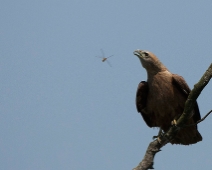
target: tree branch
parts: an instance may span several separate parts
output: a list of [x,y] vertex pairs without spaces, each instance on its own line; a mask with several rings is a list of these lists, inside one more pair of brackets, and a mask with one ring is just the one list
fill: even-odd
[[205,118],[211,113],[212,113],[212,110],[208,112],[203,118],[199,120],[195,123],[194,124],[184,125],[184,127],[188,127],[196,125],[203,121],[204,121]]
[[[135,170],[143,170],[154,169],[153,167],[154,161],[153,161],[156,154],[156,153],[160,151],[160,147],[161,148],[171,141],[175,136],[179,130],[183,127],[186,121],[190,116],[192,110],[194,106],[194,104],[201,92],[208,83],[210,80],[212,76],[212,62],[211,64],[202,77],[197,84],[195,84],[186,101],[183,113],[177,121],[177,124],[170,127],[170,128],[164,135],[160,135],[159,138],[150,143],[143,159],[136,168],[132,169]],[[207,114],[204,118],[203,120],[209,115]]]

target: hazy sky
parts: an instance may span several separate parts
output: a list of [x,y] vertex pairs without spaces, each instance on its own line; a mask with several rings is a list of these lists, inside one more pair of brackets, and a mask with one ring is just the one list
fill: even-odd
[[[38,0],[34,1],[28,0],[9,0],[0,2],[0,76],[1,82],[0,95],[0,169],[7,170],[129,170],[137,166],[142,159],[148,145],[151,141],[152,136],[157,134],[158,130],[147,127],[135,106],[135,95],[138,83],[142,80],[146,80],[146,72],[142,67],[137,57],[132,54],[135,49],[144,49],[154,52],[172,73],[176,73],[184,77],[191,88],[196,84],[212,62],[212,2],[208,0],[195,2],[191,1],[153,1],[135,0],[131,1],[121,0],[107,1],[91,0],[87,1],[83,0]],[[203,141],[191,146],[172,145],[168,144],[156,155],[154,169],[169,169],[173,170],[186,169],[197,170],[201,169],[208,170],[212,168],[212,137],[211,128],[212,116],[209,117],[199,125],[199,130],[203,137]],[[212,107],[212,82],[210,82],[203,91],[198,99],[201,115],[205,115]],[[102,56],[100,48],[104,50],[105,56],[115,55],[109,59],[112,67],[95,56]]]

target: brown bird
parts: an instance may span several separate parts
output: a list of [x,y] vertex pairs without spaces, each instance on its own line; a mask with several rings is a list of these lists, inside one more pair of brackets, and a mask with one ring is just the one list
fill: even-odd
[[[147,51],[141,50],[137,50],[133,53],[140,59],[142,66],[147,70],[147,82],[143,81],[139,83],[136,96],[136,103],[137,111],[140,112],[144,120],[149,127],[158,127],[165,132],[169,129],[172,124],[173,120],[178,119],[183,112],[184,108],[185,102],[190,92],[190,89],[187,84],[185,80],[180,76],[176,74],[172,74],[160,61],[153,53]],[[179,131],[175,137],[170,143],[175,144],[180,144],[185,145],[194,144],[202,140],[202,135],[198,132],[197,125],[186,127],[179,130]],[[198,106],[196,102],[193,110],[191,116],[186,123],[187,125],[196,123],[200,118],[200,114]]]

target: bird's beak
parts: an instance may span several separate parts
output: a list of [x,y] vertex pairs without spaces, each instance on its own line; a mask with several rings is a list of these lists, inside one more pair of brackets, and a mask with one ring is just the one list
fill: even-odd
[[142,51],[140,50],[136,50],[132,53],[135,55],[140,59],[140,58],[144,58],[143,57],[141,54]]

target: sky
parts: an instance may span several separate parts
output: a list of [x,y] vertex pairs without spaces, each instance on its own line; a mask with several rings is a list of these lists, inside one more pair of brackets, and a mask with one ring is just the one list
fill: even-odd
[[[153,52],[171,72],[183,76],[191,88],[196,84],[212,62],[212,20],[212,2],[208,0],[204,1],[154,1],[136,0],[130,1],[122,0],[106,1],[98,0],[82,1],[72,0],[39,0],[35,1],[27,0],[0,1],[0,83],[0,169],[7,170],[100,170],[116,169],[125,170],[132,169],[137,166],[144,156],[146,149],[152,138],[158,132],[157,128],[153,129],[148,127],[136,109],[135,102],[135,96],[138,83],[146,80],[147,76],[137,57],[132,54],[134,50],[141,49]],[[204,140],[194,145],[186,146],[168,144],[155,156],[154,169],[169,169],[176,170],[181,169],[206,170],[212,168],[212,137],[211,128],[212,116],[209,116],[206,120],[199,124],[198,128]],[[212,82],[209,82],[197,100],[202,117],[212,109]],[[104,57],[113,56],[108,59],[112,67],[98,57],[102,57],[101,48],[104,52]]]

